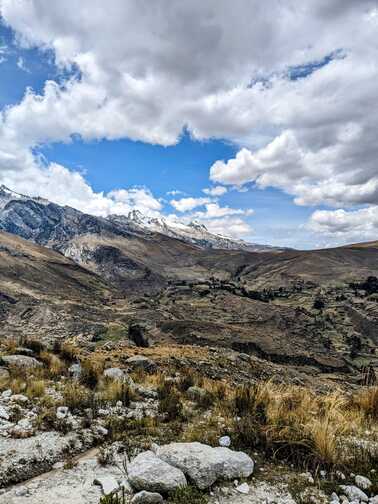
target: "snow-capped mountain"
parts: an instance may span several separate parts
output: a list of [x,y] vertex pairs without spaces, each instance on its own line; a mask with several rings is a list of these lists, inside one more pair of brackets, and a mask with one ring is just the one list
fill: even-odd
[[13,233],[41,244],[60,248],[62,244],[76,235],[110,233],[117,235],[128,235],[135,233],[143,237],[151,236],[151,233],[157,233],[205,248],[244,250],[259,252],[274,250],[280,250],[269,246],[250,243],[210,232],[204,224],[196,221],[186,224],[161,217],[156,218],[144,215],[138,210],[132,210],[127,216],[121,215],[111,215],[106,218],[89,215],[67,206],[61,206],[39,197],[31,197],[16,193],[4,186],[0,186],[0,229]]
[[257,252],[279,250],[267,245],[254,244],[245,241],[210,232],[203,223],[197,221],[193,221],[188,224],[172,220],[168,220],[163,217],[155,218],[144,215],[138,210],[133,210],[127,216],[113,215],[109,216],[108,220],[119,225],[126,225],[130,228],[159,233],[206,248],[226,249],[237,250],[247,250]]

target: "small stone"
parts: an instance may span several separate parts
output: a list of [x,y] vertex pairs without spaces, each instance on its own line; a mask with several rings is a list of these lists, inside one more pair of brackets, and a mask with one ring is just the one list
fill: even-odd
[[358,487],[363,490],[367,490],[372,486],[372,482],[366,477],[360,475],[356,475],[355,478],[355,482]]
[[368,502],[369,499],[367,495],[360,489],[356,486],[350,485],[341,485],[340,487],[345,494],[348,498],[350,500],[355,500],[359,501]]
[[339,502],[339,498],[337,494],[334,491],[331,495],[330,500],[331,498],[331,502]]
[[158,504],[163,503],[163,497],[158,493],[152,492],[142,491],[134,495],[134,496],[131,501],[131,504]]
[[56,415],[57,419],[61,420],[66,418],[69,413],[69,408],[65,406],[61,406],[57,408]]
[[19,497],[28,495],[29,492],[27,488],[28,487],[22,486],[17,488],[16,487],[15,494],[18,498]]
[[11,397],[11,401],[24,404],[28,402],[29,400],[25,395],[21,394],[16,394],[12,396]]
[[228,436],[222,436],[219,440],[219,446],[224,447],[230,447],[231,443],[231,438]]
[[154,372],[157,368],[157,367],[156,363],[152,360],[146,357],[141,355],[136,355],[138,356],[134,356],[127,359],[126,362],[131,368],[136,369],[142,369],[148,372]]
[[4,379],[5,380],[9,378],[10,377],[10,373],[9,372],[6,368],[2,367],[0,367],[0,379]]
[[42,367],[42,363],[33,357],[21,355],[9,355],[4,357],[3,355],[2,360],[7,367],[14,367],[24,369],[33,369],[37,368]]
[[248,494],[249,494],[250,489],[248,484],[246,483],[244,483],[236,487],[236,489],[239,493],[247,495]]
[[0,405],[0,419],[7,420],[9,420],[10,416],[8,410],[4,407]]
[[119,489],[119,485],[117,481],[114,477],[110,476],[101,476],[103,477],[99,477],[95,478],[93,483],[102,487],[102,491],[104,495],[108,495],[113,493],[117,491]]
[[69,368],[68,371],[71,377],[75,380],[79,380],[82,372],[82,369],[81,364],[77,363],[73,363]]

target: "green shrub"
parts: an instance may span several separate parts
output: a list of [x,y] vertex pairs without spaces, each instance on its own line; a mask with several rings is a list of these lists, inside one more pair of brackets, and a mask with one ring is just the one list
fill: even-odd
[[185,487],[181,487],[177,489],[170,495],[169,502],[173,504],[207,504],[208,500],[206,495],[196,488],[192,486],[187,486]]

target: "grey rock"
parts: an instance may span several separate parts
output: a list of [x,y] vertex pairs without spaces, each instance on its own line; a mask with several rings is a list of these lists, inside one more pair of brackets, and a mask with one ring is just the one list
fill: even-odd
[[68,371],[71,377],[76,380],[79,380],[81,376],[82,371],[82,367],[80,363],[74,363],[69,367]]
[[360,489],[356,486],[352,485],[341,485],[340,487],[345,494],[348,498],[348,499],[352,501],[355,500],[364,502],[368,502],[369,499],[367,495]]
[[156,363],[152,360],[144,356],[140,355],[136,355],[127,359],[126,362],[133,370],[141,369],[147,372],[154,372],[157,368],[157,367]]
[[153,492],[142,491],[134,495],[134,496],[131,501],[131,504],[158,504],[163,503],[163,498],[159,493]]
[[356,475],[355,478],[355,482],[358,487],[363,490],[367,490],[372,486],[372,482],[368,478],[361,475]]
[[213,448],[209,446],[196,442],[192,443],[173,443],[159,447],[156,451],[157,456],[168,463],[184,472],[196,485],[199,489],[206,489],[218,480],[231,480],[237,478],[249,477],[253,473],[254,462],[246,453],[233,451],[228,448],[220,447]]
[[246,483],[242,483],[242,484],[236,487],[236,491],[237,491],[242,494],[248,495],[250,490],[249,485]]
[[123,370],[119,368],[109,368],[104,370],[104,376],[112,380],[116,380],[124,382],[131,386],[135,385],[131,377]]
[[14,367],[26,369],[34,369],[40,367],[42,367],[42,363],[33,357],[22,355],[10,355],[1,357],[3,361],[7,367]]
[[140,453],[128,466],[128,475],[130,484],[137,490],[145,490],[155,492],[167,493],[187,484],[185,476],[181,470],[173,467],[159,458],[151,451]]
[[219,446],[224,447],[230,447],[231,443],[231,438],[228,436],[222,436],[219,440]]
[[0,419],[7,420],[9,420],[10,416],[9,411],[4,407],[0,405]]
[[13,402],[24,404],[28,403],[29,401],[28,397],[22,394],[14,394],[16,395],[12,395],[10,399],[11,399],[12,403]]
[[10,376],[10,375],[9,371],[5,368],[4,367],[0,367],[0,380],[5,380],[9,378]]
[[65,406],[61,406],[57,408],[56,415],[57,419],[61,420],[66,418],[68,416],[69,412],[69,408]]
[[102,487],[102,491],[104,495],[108,495],[113,493],[117,491],[119,488],[119,484],[116,479],[112,476],[99,476],[94,479],[93,483]]

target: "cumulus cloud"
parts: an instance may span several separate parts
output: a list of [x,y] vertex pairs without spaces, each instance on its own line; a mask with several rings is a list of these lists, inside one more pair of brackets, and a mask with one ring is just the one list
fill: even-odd
[[170,203],[177,211],[182,212],[186,212],[192,210],[197,207],[202,206],[211,201],[209,198],[205,198],[199,197],[200,198],[189,197],[185,197],[187,198],[182,198],[179,200],[171,200]]
[[340,237],[352,241],[377,240],[378,232],[378,206],[373,205],[369,207],[355,210],[347,211],[343,209],[333,210],[317,210],[312,215],[308,226],[311,230],[331,236]]
[[228,191],[227,187],[221,186],[213,186],[215,187],[205,188],[204,187],[203,192],[208,195],[210,196],[214,196],[215,197],[224,195]]
[[[54,165],[44,166],[36,156],[40,145],[53,142],[69,142],[75,134],[86,140],[127,138],[168,146],[177,143],[185,127],[195,139],[221,138],[240,144],[239,153],[229,162],[218,161],[211,167],[210,178],[215,183],[241,187],[245,184],[255,184],[258,188],[276,187],[292,195],[296,204],[341,207],[378,204],[377,143],[378,116],[375,112],[378,45],[377,1],[371,0],[310,0],[295,4],[273,0],[262,3],[254,0],[217,0],[182,2],[171,0],[111,0],[105,4],[102,0],[53,2],[42,0],[2,0],[0,6],[2,19],[17,32],[17,41],[24,47],[36,47],[53,52],[57,67],[72,70],[70,78],[59,82],[47,81],[41,94],[28,90],[20,104],[2,110],[0,118],[0,176],[15,181],[16,188],[30,180],[54,194],[52,178],[61,176]],[[198,206],[182,199],[172,205],[179,211],[191,211]],[[74,190],[74,182],[80,175],[68,170],[65,179],[67,189]],[[211,197],[218,196],[216,187],[204,193]],[[105,204],[100,194],[94,197],[98,206]],[[64,191],[67,202],[77,198]]]

